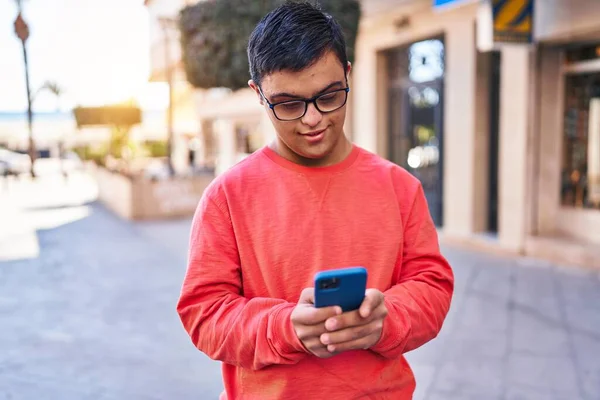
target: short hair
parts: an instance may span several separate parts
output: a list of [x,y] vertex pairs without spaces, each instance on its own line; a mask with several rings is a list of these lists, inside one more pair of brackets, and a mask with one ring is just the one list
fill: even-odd
[[255,28],[250,36],[247,53],[249,61],[251,78],[258,86],[264,76],[282,70],[300,71],[314,64],[329,51],[333,51],[345,70],[348,60],[345,37],[342,29],[338,22],[330,15],[322,11],[316,6],[306,1],[292,1],[283,4],[264,16]]

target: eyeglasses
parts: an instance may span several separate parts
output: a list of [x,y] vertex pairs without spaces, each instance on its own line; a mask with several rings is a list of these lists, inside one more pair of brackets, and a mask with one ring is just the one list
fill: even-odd
[[309,104],[314,104],[317,110],[322,113],[329,113],[337,110],[341,108],[346,104],[350,87],[336,90],[321,94],[309,99],[289,100],[276,103],[270,103],[262,92],[262,89],[258,89],[277,119],[283,121],[290,121],[302,118],[306,114]]

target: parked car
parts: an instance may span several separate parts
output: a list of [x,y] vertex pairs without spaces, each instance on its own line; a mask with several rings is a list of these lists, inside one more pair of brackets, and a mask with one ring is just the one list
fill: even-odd
[[8,175],[8,164],[5,162],[1,160],[0,161],[0,176],[4,176],[4,177]]
[[0,166],[1,164],[0,171],[3,176],[12,175],[18,175],[25,174],[30,172],[31,161],[28,155],[12,151],[6,149],[0,148]]

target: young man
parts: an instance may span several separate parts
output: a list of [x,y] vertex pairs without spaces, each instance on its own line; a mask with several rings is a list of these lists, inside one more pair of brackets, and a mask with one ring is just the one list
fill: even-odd
[[[420,183],[405,170],[350,143],[343,133],[350,68],[341,27],[330,17],[307,3],[288,3],[268,14],[254,29],[248,47],[251,75],[250,85],[265,108],[277,132],[277,140],[244,160],[216,179],[204,193],[193,222],[188,269],[178,305],[179,315],[194,344],[211,358],[222,361],[225,390],[220,399],[329,399],[411,399],[415,386],[414,376],[403,355],[436,337],[448,311],[453,290],[453,272],[439,250],[437,237]],[[368,271],[368,290],[360,310],[344,313],[337,307],[319,308],[313,307],[313,275],[320,270],[363,265]]]

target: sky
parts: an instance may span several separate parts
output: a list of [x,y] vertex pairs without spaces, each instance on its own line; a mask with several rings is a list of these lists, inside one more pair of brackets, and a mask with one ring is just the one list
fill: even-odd
[[[42,93],[35,99],[34,110],[41,111],[70,110],[75,104],[88,106],[107,104],[126,100],[135,97],[144,108],[159,109],[164,107],[166,89],[163,84],[148,84],[150,51],[149,38],[149,17],[142,0],[23,0],[23,15],[30,28],[30,36],[27,44],[32,92],[46,81],[56,82],[65,92],[60,101],[48,93]],[[12,0],[0,0],[0,112],[12,112],[25,110],[27,106],[23,57],[21,43],[14,33],[13,23],[17,13],[16,1]]]

